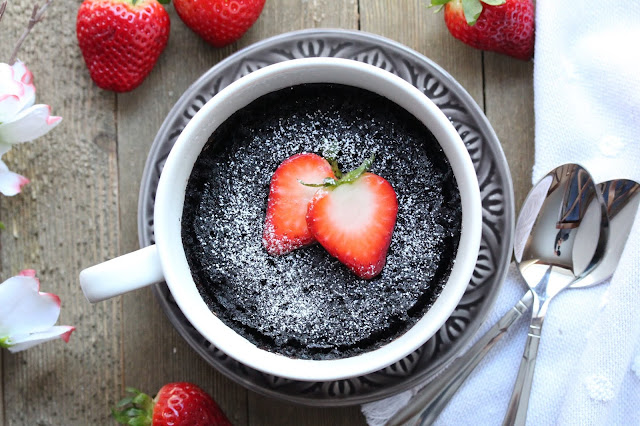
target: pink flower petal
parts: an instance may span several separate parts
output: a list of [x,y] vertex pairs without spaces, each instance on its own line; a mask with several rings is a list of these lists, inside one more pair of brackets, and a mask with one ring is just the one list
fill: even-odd
[[[35,101],[35,94],[36,90],[33,84],[33,77],[31,73],[22,62],[18,61],[12,67],[4,63],[0,63],[0,122],[8,122],[17,114],[21,111],[32,106]],[[8,103],[6,103],[8,99],[12,100]]]
[[17,59],[16,62],[12,66],[14,73],[14,79],[18,80],[27,85],[33,83],[33,75],[23,62]]
[[15,276],[0,284],[0,332],[0,336],[8,336],[12,339],[17,336],[22,336],[47,330],[53,326],[57,320],[60,312],[60,301],[58,297],[51,294],[39,292],[39,282],[35,277],[27,276]]
[[28,179],[16,173],[9,171],[5,163],[0,160],[0,193],[6,196],[12,196],[17,194],[21,192],[21,188],[25,185],[29,183]]
[[22,111],[15,117],[13,121],[0,124],[0,142],[6,144],[13,144],[25,142],[33,140],[45,134],[56,126],[62,121],[61,117],[55,117],[50,115],[50,107],[47,105],[39,104],[28,108]]
[[24,84],[15,78],[16,71],[12,67],[5,63],[0,63],[0,94],[14,94],[12,95],[20,96],[24,94]]
[[22,336],[10,339],[8,343],[10,344],[9,351],[15,353],[27,349],[44,342],[60,338],[68,343],[71,334],[75,329],[75,327],[69,326],[55,326],[43,331]]
[[36,271],[32,269],[25,269],[27,270],[23,270],[17,275],[22,276],[36,278]]
[[33,75],[22,61],[17,60],[12,66],[13,71],[14,73],[13,78],[22,85],[22,95],[20,95],[21,103],[20,110],[30,107],[34,104],[35,100],[36,89],[33,83]]

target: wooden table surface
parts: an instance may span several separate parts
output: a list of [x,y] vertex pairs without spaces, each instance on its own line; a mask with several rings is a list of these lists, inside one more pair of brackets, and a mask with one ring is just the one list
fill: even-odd
[[[518,209],[528,189],[533,158],[533,113],[532,64],[469,48],[450,36],[440,15],[427,8],[428,0],[267,0],[260,19],[240,41],[222,49],[210,47],[183,24],[171,5],[167,6],[172,22],[169,44],[151,74],[140,87],[125,95],[99,90],[91,80],[76,42],[74,19],[81,0],[55,0],[28,38],[19,56],[34,73],[38,103],[51,104],[54,114],[64,117],[62,124],[41,139],[16,147],[3,157],[9,168],[32,180],[16,197],[0,197],[0,218],[7,226],[0,234],[2,281],[28,267],[37,270],[44,291],[57,293],[63,301],[59,323],[77,326],[68,344],[56,340],[14,355],[0,350],[0,425],[113,425],[108,409],[123,396],[126,385],[153,393],[169,381],[192,381],[210,392],[236,425],[354,425],[366,423],[358,407],[336,408],[310,408],[263,397],[231,381],[204,362],[176,332],[160,308],[148,288],[91,306],[84,298],[77,282],[80,269],[138,248],[137,219],[138,192],[145,160],[158,128],[183,91],[205,71],[234,52],[259,40],[291,30],[310,28],[336,28],[357,29],[391,38],[431,58],[461,83],[483,109],[501,141],[512,172]],[[10,0],[0,27],[0,62],[6,62],[14,44],[25,27],[35,0]]]

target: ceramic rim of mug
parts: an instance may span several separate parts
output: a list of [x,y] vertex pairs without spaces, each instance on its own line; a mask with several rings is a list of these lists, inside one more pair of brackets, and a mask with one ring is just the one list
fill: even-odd
[[[380,68],[353,60],[333,58],[306,58],[281,62],[255,71],[229,85],[206,103],[193,117],[179,136],[168,157],[160,177],[154,208],[154,234],[164,277],[175,300],[187,319],[209,342],[232,358],[251,368],[286,379],[308,381],[331,381],[364,375],[384,368],[402,359],[421,346],[438,331],[454,310],[466,289],[476,264],[481,239],[482,215],[479,187],[472,161],[459,135],[448,119],[426,95],[405,80]],[[333,83],[361,88],[381,95],[402,107],[421,121],[434,135],[450,163],[460,192],[462,208],[462,224],[459,245],[451,272],[443,290],[421,319],[404,333],[380,348],[346,358],[323,360],[296,359],[258,348],[225,324],[212,312],[202,298],[193,280],[183,248],[181,234],[181,219],[187,183],[195,161],[214,130],[235,112],[261,96],[282,89],[304,83]]]

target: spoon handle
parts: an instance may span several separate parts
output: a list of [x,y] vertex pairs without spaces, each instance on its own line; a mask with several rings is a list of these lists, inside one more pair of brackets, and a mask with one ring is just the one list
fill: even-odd
[[533,294],[528,290],[520,301],[511,309],[481,338],[464,354],[455,360],[431,383],[427,385],[415,395],[411,401],[393,417],[388,421],[387,426],[406,424],[411,419],[415,424],[426,425],[433,423],[437,417],[470,374],[489,351],[506,333],[512,324],[516,322],[531,306],[533,302]]
[[512,394],[502,426],[525,426],[527,413],[534,373],[544,316],[534,316],[531,321],[523,355]]

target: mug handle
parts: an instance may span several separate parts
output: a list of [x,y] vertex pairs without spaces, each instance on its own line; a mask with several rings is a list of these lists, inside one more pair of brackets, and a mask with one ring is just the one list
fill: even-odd
[[88,268],[81,271],[79,278],[81,287],[85,296],[89,302],[94,303],[98,302],[156,283],[164,281],[163,273],[156,245],[154,244],[133,252],[115,258]]

